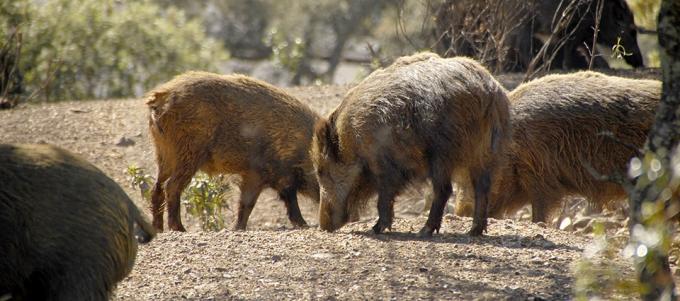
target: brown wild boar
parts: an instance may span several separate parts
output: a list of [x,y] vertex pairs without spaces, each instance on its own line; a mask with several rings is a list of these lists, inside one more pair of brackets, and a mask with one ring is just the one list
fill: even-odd
[[347,93],[343,101],[328,118],[316,124],[312,155],[319,181],[321,196],[319,217],[321,229],[333,231],[344,225],[350,217],[363,207],[371,196],[377,193],[379,218],[373,229],[375,233],[381,233],[392,225],[394,199],[407,184],[430,178],[434,194],[434,198],[426,225],[420,231],[420,236],[429,236],[440,228],[443,210],[451,193],[451,179],[454,172],[462,171],[469,172],[474,180],[475,192],[475,218],[470,234],[481,235],[486,226],[486,203],[489,186],[497,161],[497,153],[502,152],[510,135],[508,100],[504,88],[476,61],[466,58],[444,59],[433,53],[421,53],[399,59],[389,67],[374,72]]
[[220,75],[202,72],[191,72],[178,76],[150,92],[147,101],[150,111],[149,125],[152,139],[155,145],[158,175],[152,194],[153,225],[159,230],[163,229],[163,207],[167,203],[168,225],[171,230],[185,231],[180,218],[180,195],[198,169],[210,174],[222,173],[237,174],[242,177],[241,192],[235,229],[245,229],[250,214],[262,189],[270,187],[276,190],[286,206],[288,216],[293,225],[301,227],[307,226],[298,206],[297,191],[318,201],[318,185],[309,156],[309,151],[315,122],[320,118],[310,108],[282,90],[264,82],[241,75]]
[[[532,218],[533,222],[546,221],[552,211],[560,206],[565,196],[578,195],[586,197],[596,209],[615,201],[624,199],[628,196],[620,185],[594,178],[583,163],[588,164],[603,175],[626,174],[627,163],[636,153],[636,148],[641,148],[653,123],[656,108],[661,97],[661,82],[653,80],[640,80],[615,77],[593,72],[578,72],[570,74],[546,76],[521,85],[509,94],[511,105],[511,119],[513,126],[513,136],[504,165],[500,168],[492,189],[489,206],[489,216],[501,217],[506,213],[511,213],[527,204],[532,205]],[[469,209],[464,205],[457,205],[456,213],[462,215],[469,215]],[[599,134],[610,133],[613,137]]]
[[107,300],[118,282],[132,270],[137,250],[137,240],[143,243],[152,239],[155,234],[153,227],[144,220],[139,211],[126,194],[114,181],[90,163],[65,150],[50,145],[0,145],[0,297],[9,295],[15,300]]

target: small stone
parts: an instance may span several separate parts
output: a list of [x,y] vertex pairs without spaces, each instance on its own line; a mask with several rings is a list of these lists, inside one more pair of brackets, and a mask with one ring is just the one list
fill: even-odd
[[131,146],[135,144],[135,141],[131,139],[124,136],[121,136],[114,145],[122,147]]
[[274,263],[281,261],[282,257],[279,255],[274,255],[271,257],[271,261]]
[[570,217],[566,217],[560,222],[559,229],[564,231],[568,231],[572,230],[573,226],[573,225],[572,221]]
[[330,253],[316,253],[310,256],[313,258],[316,259],[329,259],[334,257],[334,255]]

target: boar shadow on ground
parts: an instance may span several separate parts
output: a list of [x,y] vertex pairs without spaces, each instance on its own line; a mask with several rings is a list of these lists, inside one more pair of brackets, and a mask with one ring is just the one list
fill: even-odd
[[[573,283],[569,265],[565,263],[572,259],[555,257],[544,261],[533,261],[529,263],[512,259],[500,260],[494,256],[471,253],[462,249],[453,249],[447,252],[442,252],[436,248],[424,248],[423,260],[419,261],[416,269],[410,268],[413,273],[405,273],[417,278],[420,275],[426,275],[429,280],[430,285],[421,285],[409,286],[408,279],[403,277],[404,273],[398,273],[385,279],[393,290],[399,292],[406,284],[410,290],[415,290],[434,299],[440,298],[442,290],[445,289],[454,294],[461,299],[471,299],[481,293],[486,294],[508,296],[512,299],[526,299],[533,296],[545,299],[567,299],[570,293],[565,291],[564,283]],[[489,269],[494,276],[503,279],[512,279],[518,277],[542,277],[547,278],[545,291],[552,293],[538,295],[534,292],[522,288],[520,283],[503,287],[495,287],[481,281],[462,279],[450,273],[446,268],[446,264],[450,264],[457,269],[462,275],[479,273],[479,269]],[[404,260],[393,248],[387,247],[387,257],[384,262],[388,269],[395,268],[404,268]],[[473,265],[459,264],[473,261],[481,265]]]
[[512,249],[516,249],[520,248],[525,249],[550,250],[565,250],[581,252],[583,249],[567,245],[555,243],[541,236],[536,238],[529,237],[518,235],[503,235],[480,237],[472,237],[463,232],[461,233],[444,233],[438,234],[430,238],[419,237],[416,232],[391,232],[376,235],[371,231],[352,231],[351,234],[357,235],[385,242],[396,241],[422,241],[436,243],[459,244],[490,245]]

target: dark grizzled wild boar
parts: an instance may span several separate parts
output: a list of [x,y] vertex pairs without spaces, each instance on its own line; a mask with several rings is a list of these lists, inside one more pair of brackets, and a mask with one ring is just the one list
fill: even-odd
[[136,234],[139,242],[148,242],[155,234],[153,227],[144,220],[139,211],[126,194],[116,183],[93,165],[69,152],[50,145],[0,145],[0,247],[0,296],[10,295],[16,300],[107,300],[118,282],[130,272],[134,263],[137,250]]
[[[566,1],[544,0],[519,1],[515,0],[448,0],[440,8],[437,14],[436,35],[441,44],[440,51],[449,55],[465,55],[477,57],[496,70],[509,71],[525,71],[546,41],[545,37],[550,36],[569,5],[575,7],[573,17],[564,20],[566,25],[563,31],[555,32],[549,48],[549,54],[554,51],[559,43],[563,42],[551,64],[552,68],[571,69],[581,69],[588,68],[590,55],[586,46],[592,48],[598,1]],[[643,67],[643,58],[637,42],[637,28],[634,22],[633,14],[624,0],[606,0],[603,4],[597,43],[605,47],[610,48],[620,42],[628,54],[622,58],[632,67]],[[600,56],[594,56],[594,66],[598,68],[608,68],[608,63]],[[592,49],[596,55],[598,49]],[[565,35],[571,36],[564,40]]]
[[434,196],[427,224],[420,230],[420,236],[429,236],[440,228],[443,211],[452,189],[451,179],[454,172],[463,171],[471,173],[475,189],[475,219],[470,235],[481,235],[486,226],[486,208],[487,194],[497,161],[497,153],[502,153],[510,136],[509,111],[505,90],[478,62],[467,58],[443,59],[433,53],[421,53],[401,58],[389,67],[374,72],[347,93],[343,101],[328,118],[317,123],[312,148],[312,156],[319,180],[321,194],[319,220],[321,228],[332,232],[347,223],[350,217],[363,207],[371,196],[377,192],[379,219],[373,229],[375,233],[381,233],[392,225],[394,199],[407,184],[427,178],[431,179]]
[[[560,206],[565,196],[576,195],[584,196],[596,208],[627,198],[627,194],[620,185],[594,178],[583,163],[589,164],[602,175],[625,174],[627,163],[636,153],[635,147],[641,148],[653,123],[656,108],[661,97],[661,82],[653,80],[640,80],[615,77],[593,72],[579,72],[570,74],[546,76],[521,85],[509,93],[513,130],[513,138],[504,162],[493,185],[489,205],[489,216],[501,217],[506,213],[511,213],[527,204],[532,205],[532,218],[533,222],[546,221],[552,211]],[[469,209],[464,205],[457,205],[456,213],[462,215],[470,215]],[[598,134],[610,132],[613,138]]]
[[[625,0],[608,0],[603,2],[602,15],[597,39],[597,43],[609,48],[619,43],[625,48],[626,52],[630,54],[623,57],[628,64],[634,67],[643,67],[643,58],[637,42],[637,29],[634,22],[634,17]],[[583,69],[588,68],[588,58],[584,44],[592,48],[592,42],[596,25],[597,1],[587,1],[586,4],[578,5],[577,12],[565,30],[565,34],[573,32],[571,37],[566,40],[558,56],[558,60],[554,63],[555,67],[567,69]],[[539,32],[550,34],[553,20],[559,19],[560,14],[564,13],[567,3],[560,3],[560,1],[542,0],[539,5],[539,11],[532,26],[536,26]],[[605,60],[600,59],[601,64],[606,64],[599,67],[608,67]]]
[[155,146],[158,169],[157,181],[152,193],[152,204],[153,224],[158,230],[163,230],[163,209],[166,202],[168,211],[168,225],[171,230],[185,231],[180,218],[180,195],[198,169],[210,174],[223,173],[237,174],[242,177],[240,202],[234,229],[245,229],[250,214],[262,189],[270,187],[276,190],[286,206],[289,219],[296,226],[307,226],[298,206],[297,191],[318,201],[318,185],[309,154],[314,125],[319,118],[310,108],[282,90],[264,82],[240,75],[220,75],[202,72],[189,72],[173,79],[150,92],[147,101],[150,111],[149,124],[152,140]]

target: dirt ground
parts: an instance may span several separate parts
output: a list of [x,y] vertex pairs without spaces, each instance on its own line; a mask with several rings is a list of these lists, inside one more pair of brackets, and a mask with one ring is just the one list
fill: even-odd
[[[422,212],[423,192],[414,189],[399,198],[395,212],[397,216],[393,232],[375,236],[369,231],[375,220],[374,212],[367,213],[361,221],[344,227],[338,233],[328,234],[317,229],[316,205],[304,199],[300,204],[305,218],[312,227],[304,230],[293,229],[286,217],[284,206],[271,191],[261,196],[250,218],[247,231],[201,232],[195,220],[183,215],[188,233],[162,233],[151,243],[140,247],[135,267],[130,276],[118,285],[113,300],[134,300],[315,299],[405,299],[559,300],[570,299],[573,286],[573,262],[580,258],[591,239],[587,234],[556,229],[523,221],[491,219],[489,231],[485,237],[471,238],[466,233],[472,224],[470,219],[447,215],[440,233],[429,239],[419,239],[414,235],[426,221]],[[98,166],[119,183],[141,208],[148,207],[127,180],[126,168],[131,165],[142,167],[154,176],[156,169],[147,131],[147,111],[141,99],[78,101],[43,104],[23,104],[11,110],[0,111],[0,143],[48,143],[58,145],[81,155]],[[322,114],[329,113],[340,101],[349,86],[320,86],[287,89]],[[522,77],[501,75],[500,80],[511,89]],[[655,72],[642,77],[657,77]],[[617,265],[627,266],[622,259]]]

